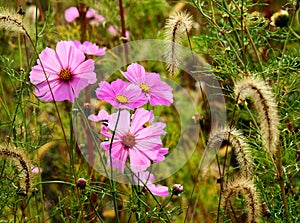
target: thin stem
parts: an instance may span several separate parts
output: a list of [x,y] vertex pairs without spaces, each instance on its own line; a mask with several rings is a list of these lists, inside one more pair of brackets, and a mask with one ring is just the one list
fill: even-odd
[[[224,180],[223,179],[225,172],[226,164],[228,149],[228,145],[226,145],[226,150],[224,160],[222,172],[222,175],[219,177],[221,178],[220,185],[220,192],[219,197],[218,210],[217,219],[217,223],[219,222],[220,211],[221,207],[221,202],[223,190],[223,184]],[[232,113],[231,120],[229,125],[229,129],[231,129],[233,125],[236,110],[236,106],[235,105],[234,107],[233,114]],[[239,96],[238,96],[234,104],[237,105],[238,99],[239,101]],[[229,132],[227,141],[229,141],[230,136],[230,132]]]
[[241,41],[237,32],[234,26],[232,19],[234,19],[234,18],[229,11],[228,8],[227,2],[225,0],[221,1],[223,2],[223,6],[225,10],[225,11],[228,15],[228,20],[230,24],[230,25],[233,29],[233,33],[237,42],[239,47],[242,48],[242,46]]
[[[70,112],[70,151],[70,176],[71,176],[73,172],[74,181],[74,182],[78,182],[77,181],[76,173],[72,171],[75,169],[74,168],[75,164],[74,163],[74,142],[73,127],[72,116],[72,112]],[[84,220],[83,210],[82,203],[80,197],[80,195],[78,187],[76,187],[76,189],[77,195],[79,199],[79,203],[81,212],[81,218],[83,222]]]
[[[285,193],[284,182],[283,174],[282,161],[281,149],[279,148],[278,147],[277,152],[278,171],[279,183],[280,187],[282,196],[282,201],[283,199],[285,213],[286,221],[289,222],[288,205],[286,195]],[[283,50],[282,51],[282,55],[279,63],[279,67],[282,64],[285,54],[290,37],[291,32],[292,33],[295,35],[291,28],[290,27],[285,41]],[[296,15],[296,11],[294,11],[290,24],[293,24],[294,19]],[[297,1],[297,7],[299,7],[299,3]]]
[[284,206],[286,221],[289,222],[288,207],[288,205],[285,192],[284,181],[283,174],[282,161],[281,150],[279,147],[277,150],[278,164],[278,168],[279,176],[278,174],[280,189],[281,189],[283,204],[284,202]]
[[85,113],[81,106],[80,107],[76,98],[75,101],[75,102],[81,114],[84,118],[82,119],[84,119],[84,123],[87,127],[89,131],[90,135],[91,134],[93,142],[95,146],[100,157],[100,160],[105,172],[107,178],[109,178],[109,175],[107,170],[106,167],[105,163],[101,155],[99,147],[99,143],[96,138],[92,129],[85,115]]
[[118,209],[117,204],[117,194],[115,182],[113,179],[113,169],[112,156],[111,154],[113,142],[115,135],[118,124],[120,118],[120,114],[121,110],[119,108],[118,113],[118,114],[116,122],[112,136],[109,150],[109,154],[111,169],[111,175],[110,182],[112,190],[113,202],[115,214],[117,222],[118,223],[119,223]]
[[96,209],[96,208],[93,203],[94,203],[90,197],[91,196],[87,196],[87,198],[88,198],[93,209],[99,221],[103,223],[105,222],[99,214],[97,210]]
[[[241,53],[242,51],[242,57],[245,64],[247,65],[246,56],[245,57],[246,53],[244,41],[244,31],[243,33],[244,27],[244,15],[243,17],[244,12],[243,7],[244,9],[244,0],[242,0],[240,14],[240,24],[242,32],[241,33],[241,42],[242,48]],[[245,70],[247,73],[247,66],[245,66]]]
[[[203,10],[200,4],[197,0],[194,0],[193,2],[195,6],[206,19],[210,22],[216,27],[218,31],[222,31],[221,27],[218,25],[214,19],[214,18],[209,17]],[[226,34],[223,34],[226,40],[226,41],[230,46],[233,50],[233,51],[235,54],[238,60],[239,60],[243,67],[247,67],[246,66],[243,61],[240,57],[238,53],[238,49],[237,51],[235,48],[228,37],[227,38]]]
[[[262,62],[260,57],[258,51],[254,42],[247,26],[248,25],[245,25],[245,30],[248,37],[250,41],[252,47],[258,60],[259,65],[261,70],[262,72],[263,70],[263,67]],[[264,81],[265,79],[265,77],[263,72],[262,73]],[[244,23],[246,24],[246,22]]]
[[[282,52],[281,58],[279,62],[279,67],[282,63],[284,58],[288,43],[290,39],[290,35],[292,31],[290,30],[292,29],[289,29],[287,35],[284,45]],[[293,24],[293,23],[295,16],[296,12],[295,11],[291,19],[291,23],[289,24]]]
[[80,19],[81,31],[81,35],[80,39],[82,43],[83,42],[86,40],[87,22],[86,15],[88,8],[85,4],[80,3],[78,7],[80,15]]
[[122,0],[119,0],[119,10],[121,22],[121,31],[122,39],[124,46],[124,50],[125,54],[126,64],[130,63],[129,62],[128,53],[128,45],[125,43],[128,41],[126,37],[125,19],[124,15],[124,11],[123,4]]
[[[68,143],[67,136],[66,138],[66,133],[64,128],[60,114],[55,98],[51,87],[45,70],[43,64],[42,60],[41,60],[37,51],[35,47],[35,45],[32,39],[29,34],[25,28],[23,28],[23,29],[33,48],[38,60],[39,60],[40,64],[42,68],[43,73],[44,73],[47,84],[48,85],[51,96],[52,97],[56,112],[58,116],[59,123],[61,127],[63,135],[64,140],[67,147],[68,148],[70,165],[71,165],[72,169],[73,176],[76,183],[76,175],[74,165],[72,165],[71,149]],[[80,195],[78,189],[77,192],[78,199],[80,199]]]

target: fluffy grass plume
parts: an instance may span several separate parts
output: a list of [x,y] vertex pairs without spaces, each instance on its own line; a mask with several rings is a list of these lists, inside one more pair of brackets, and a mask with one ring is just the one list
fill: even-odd
[[2,146],[1,144],[0,149],[0,156],[3,157],[13,160],[16,166],[19,170],[20,176],[20,184],[22,188],[21,189],[22,191],[20,192],[26,195],[27,195],[30,190],[31,186],[31,171],[30,164],[28,160],[24,154],[20,150],[16,148],[12,148],[8,146]]
[[192,21],[192,17],[189,13],[185,12],[177,12],[176,14],[169,17],[166,22],[165,27],[165,39],[167,42],[165,50],[165,58],[168,64],[167,68],[168,72],[172,75],[175,75],[178,70],[178,68],[180,65],[181,55],[181,51],[180,46],[182,42],[184,35],[188,35],[188,32],[191,30],[193,22]]
[[245,200],[245,206],[247,213],[247,223],[251,223],[258,222],[258,221],[261,216],[261,209],[260,198],[255,186],[255,185],[252,180],[242,177],[240,177],[235,179],[227,185],[226,186],[224,190],[223,196],[224,196],[223,202],[223,206],[224,210],[226,210],[230,209],[232,197],[235,195],[243,195]]
[[12,11],[4,8],[0,8],[0,27],[1,29],[5,29],[13,32],[26,33],[28,29],[27,30],[27,25],[24,23],[22,15]]
[[245,79],[238,81],[235,86],[235,90],[234,90],[238,103],[242,101],[248,97],[253,100],[253,104],[257,111],[260,124],[260,128],[262,139],[264,146],[270,154],[275,154],[279,135],[278,127],[279,123],[277,108],[274,97],[270,89],[264,82],[264,81],[258,78],[249,77]]
[[245,139],[241,132],[233,128],[230,128],[226,127],[226,128],[213,132],[208,141],[207,148],[207,149],[211,151],[215,151],[216,150],[215,146],[220,146],[222,142],[228,142],[232,147],[234,151],[244,176],[248,177],[251,176],[253,167],[253,160],[250,154],[249,146],[248,145],[245,141]]

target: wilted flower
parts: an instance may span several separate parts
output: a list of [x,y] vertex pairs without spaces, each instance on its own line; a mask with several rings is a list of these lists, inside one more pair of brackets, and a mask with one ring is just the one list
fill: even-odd
[[[86,59],[84,54],[68,41],[59,41],[56,47],[56,51],[48,47],[42,51],[39,56],[40,60],[37,60],[37,65],[32,68],[29,77],[32,84],[34,84],[36,88],[35,93],[41,99],[47,101],[53,101],[51,100],[61,101],[68,100],[74,103],[74,98],[78,97],[81,90],[88,86],[90,84],[94,84],[97,80],[94,71],[94,62],[92,59],[84,60]],[[54,97],[53,99],[47,82],[47,78]]]
[[274,13],[271,18],[271,23],[269,23],[273,26],[280,27],[280,28],[285,27],[288,25],[289,17],[289,15],[287,11],[285,10],[281,10],[279,11]]

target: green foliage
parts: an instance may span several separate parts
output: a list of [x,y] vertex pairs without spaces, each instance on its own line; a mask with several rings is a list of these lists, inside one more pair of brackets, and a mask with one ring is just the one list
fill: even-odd
[[[86,0],[82,1],[39,1],[41,10],[36,24],[31,22],[29,31],[33,45],[28,38],[21,34],[0,30],[0,143],[16,146],[29,155],[32,167],[41,167],[43,172],[34,175],[32,191],[26,196],[20,195],[20,170],[8,159],[0,159],[0,222],[116,222],[116,207],[121,222],[184,222],[232,222],[245,222],[244,216],[245,212],[243,195],[233,199],[230,215],[218,205],[222,193],[221,186],[238,176],[239,169],[236,165],[236,157],[226,147],[225,143],[210,166],[199,173],[198,168],[210,131],[210,120],[206,112],[210,108],[195,90],[195,86],[182,77],[171,77],[175,81],[183,85],[192,99],[199,101],[196,107],[200,118],[190,117],[187,113],[180,118],[200,126],[199,142],[190,142],[195,136],[192,128],[182,131],[180,121],[175,107],[154,107],[154,114],[167,123],[166,135],[163,140],[164,146],[175,152],[179,137],[183,137],[182,150],[189,150],[195,143],[197,145],[193,154],[179,171],[160,183],[168,186],[170,190],[175,182],[184,185],[184,192],[179,196],[172,196],[161,198],[154,196],[143,187],[112,182],[91,168],[79,149],[87,145],[77,145],[72,130],[71,115],[77,116],[68,102],[52,103],[40,101],[34,94],[34,88],[29,81],[29,73],[37,58],[35,51],[39,53],[46,47],[54,48],[59,40],[87,40],[109,49],[122,44],[119,1],[103,0],[99,1]],[[153,1],[123,0],[125,27],[130,33],[130,40],[162,38],[166,18],[176,9],[187,10],[192,14],[195,24],[189,35],[193,51],[202,56],[211,66],[211,70],[219,81],[225,97],[229,125],[235,126],[243,132],[250,147],[254,162],[254,181],[261,198],[262,215],[261,222],[300,222],[299,202],[300,186],[299,174],[300,146],[299,115],[300,111],[299,72],[300,63],[299,36],[299,5],[293,5],[295,1],[275,1],[271,4],[248,0],[230,1],[204,0],[175,1],[157,0]],[[277,103],[280,120],[278,149],[282,154],[272,157],[263,149],[258,117],[251,99],[237,105],[233,91],[236,81],[252,75],[261,77],[271,89]],[[67,23],[64,18],[64,10],[81,3],[96,9],[106,20],[98,25],[87,25],[84,30],[82,17],[71,23]],[[278,28],[270,25],[270,15],[281,8],[287,8],[290,15],[289,27]],[[164,64],[153,61],[148,61],[143,64],[150,71],[166,74]],[[80,177],[87,179],[86,189],[79,189],[74,181]],[[112,110],[111,106],[101,102],[88,104],[96,111],[101,107],[106,106],[107,110]],[[1,7],[16,9],[16,5],[12,2],[0,0]],[[118,31],[115,37],[106,31],[113,24]],[[100,67],[103,63],[100,58],[96,63]],[[88,105],[82,109],[90,112]],[[78,111],[78,117],[82,117],[82,111]],[[117,71],[114,77],[121,77]],[[22,3],[24,10],[29,7]],[[27,14],[23,20],[29,19]],[[184,43],[189,44],[186,38]]]

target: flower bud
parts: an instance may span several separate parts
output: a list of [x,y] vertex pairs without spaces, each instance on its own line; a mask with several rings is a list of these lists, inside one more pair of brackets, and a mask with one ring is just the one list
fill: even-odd
[[174,184],[172,190],[172,194],[174,195],[178,195],[182,193],[183,191],[183,186],[180,184]]
[[83,178],[79,178],[77,181],[77,185],[80,189],[84,189],[86,186],[86,180]]

